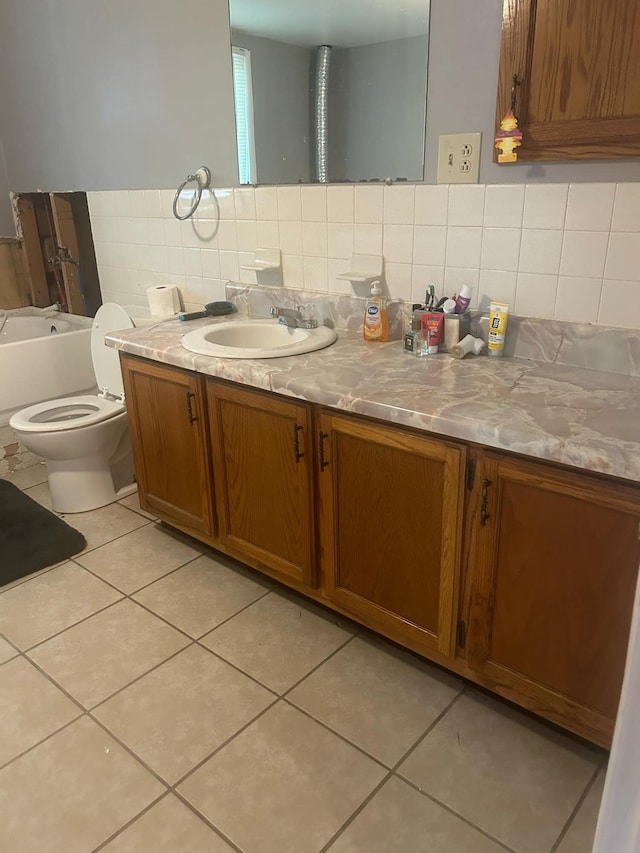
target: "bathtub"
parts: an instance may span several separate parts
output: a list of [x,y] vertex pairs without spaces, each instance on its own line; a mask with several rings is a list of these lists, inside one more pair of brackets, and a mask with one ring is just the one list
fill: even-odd
[[[0,331],[0,426],[6,425],[14,412],[27,406],[54,398],[90,392],[96,388],[91,356],[91,318],[83,317],[45,309],[24,308],[6,311],[7,318]],[[0,326],[5,313],[0,312]]]

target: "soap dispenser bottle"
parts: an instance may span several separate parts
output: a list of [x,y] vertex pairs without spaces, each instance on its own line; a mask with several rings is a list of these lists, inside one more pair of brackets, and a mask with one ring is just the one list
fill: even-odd
[[388,341],[389,337],[389,330],[387,304],[387,298],[383,296],[380,281],[377,280],[372,283],[371,294],[368,298],[365,304],[363,331],[364,341]]

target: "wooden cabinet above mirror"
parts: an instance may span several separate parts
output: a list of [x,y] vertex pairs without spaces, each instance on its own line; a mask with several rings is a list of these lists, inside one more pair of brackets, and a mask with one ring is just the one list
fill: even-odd
[[640,4],[635,0],[504,0],[496,126],[511,106],[512,77],[518,76],[515,111],[523,137],[517,159],[543,161],[577,159],[629,158],[640,154]]

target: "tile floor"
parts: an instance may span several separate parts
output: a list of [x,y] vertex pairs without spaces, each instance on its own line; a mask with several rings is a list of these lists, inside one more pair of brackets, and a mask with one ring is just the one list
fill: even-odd
[[[0,847],[3,853],[230,853],[500,853],[589,853],[604,779],[605,753],[563,734],[492,698],[188,539],[168,532],[141,511],[134,495],[111,507],[66,518],[86,535],[89,547],[74,559],[1,589],[0,594]],[[19,473],[17,483],[46,506],[48,493],[43,470]]]

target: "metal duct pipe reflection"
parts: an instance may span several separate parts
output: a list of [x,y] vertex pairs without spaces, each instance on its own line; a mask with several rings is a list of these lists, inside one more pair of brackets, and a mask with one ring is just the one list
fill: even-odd
[[332,47],[327,45],[320,45],[317,50],[317,57],[315,87],[315,143],[316,177],[321,184],[329,182],[328,169],[328,95],[329,77]]

